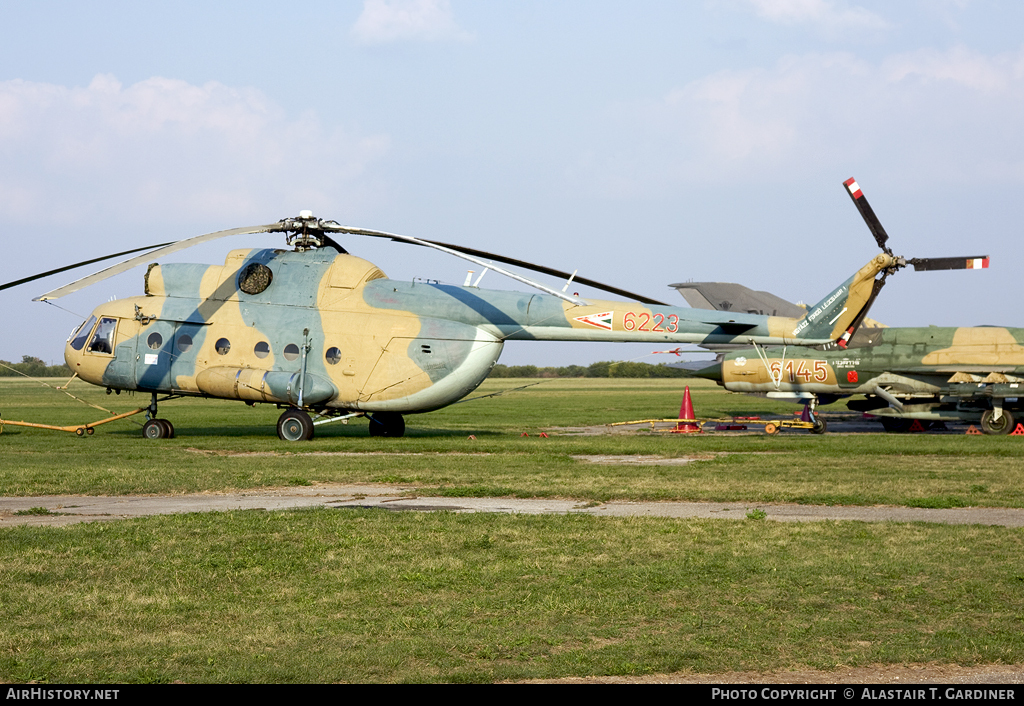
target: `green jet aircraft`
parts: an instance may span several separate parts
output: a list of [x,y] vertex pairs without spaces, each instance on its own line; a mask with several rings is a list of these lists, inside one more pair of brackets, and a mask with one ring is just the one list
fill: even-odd
[[955,328],[933,326],[918,328],[859,328],[845,350],[829,344],[812,349],[766,350],[734,350],[721,354],[721,361],[693,373],[697,376],[714,380],[731,392],[762,393],[772,398],[787,399],[806,404],[819,433],[825,431],[824,420],[814,413],[818,404],[829,404],[841,398],[861,394],[867,398],[847,402],[848,408],[877,415],[887,431],[906,431],[914,420],[978,422],[986,434],[1006,434],[1013,430],[1024,406],[1024,329],[989,327]]

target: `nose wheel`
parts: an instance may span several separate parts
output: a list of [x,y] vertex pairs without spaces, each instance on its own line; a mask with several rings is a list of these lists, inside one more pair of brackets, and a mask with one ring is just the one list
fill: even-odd
[[[157,398],[156,393],[153,393],[148,413],[149,418],[143,427],[142,431],[144,438],[151,439],[169,439],[175,437],[174,427],[168,420],[156,418],[158,413]],[[87,431],[91,434],[91,429]]]
[[801,421],[810,421],[813,425],[810,431],[815,434],[824,434],[827,430],[827,425],[824,419],[822,419],[816,411],[818,402],[817,397],[812,397],[807,404],[805,404],[804,410],[801,416]]
[[175,434],[173,425],[168,420],[162,419],[150,419],[144,424],[142,432],[145,439],[155,439],[174,438]]

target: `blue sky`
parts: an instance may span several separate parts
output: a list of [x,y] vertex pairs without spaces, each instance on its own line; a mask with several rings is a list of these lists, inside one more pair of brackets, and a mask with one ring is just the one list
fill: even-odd
[[[837,0],[708,0],[704,2],[365,1],[329,3],[1,3],[0,22],[7,30],[0,48],[0,212],[4,246],[0,282],[108,252],[233,227],[271,222],[305,209],[346,224],[454,242],[537,262],[682,304],[669,283],[685,280],[737,281],[794,300],[816,301],[875,254],[875,244],[840,183],[855,175],[889,233],[894,250],[909,257],[992,255],[987,272],[901,273],[887,285],[871,315],[891,325],[1024,325],[1016,299],[1024,177],[1024,3],[972,0],[860,2]],[[144,267],[48,305],[30,299],[71,279],[64,275],[0,293],[6,333],[0,340],[0,359],[19,360],[24,353],[60,361],[67,332],[103,300],[141,293]],[[469,264],[395,244],[346,240],[344,245],[396,278],[427,277],[461,283]],[[508,344],[502,363],[553,365],[608,359],[661,360],[650,345]],[[277,246],[275,236],[239,237],[186,251],[175,260],[218,263],[231,248]],[[491,273],[481,285],[519,288]]]

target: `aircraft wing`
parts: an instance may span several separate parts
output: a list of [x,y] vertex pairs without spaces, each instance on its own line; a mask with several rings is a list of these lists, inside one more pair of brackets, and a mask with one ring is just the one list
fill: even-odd
[[767,292],[752,290],[740,284],[717,282],[685,282],[668,285],[677,289],[691,307],[695,308],[772,316],[780,316],[792,318],[800,318],[806,313],[806,309]]

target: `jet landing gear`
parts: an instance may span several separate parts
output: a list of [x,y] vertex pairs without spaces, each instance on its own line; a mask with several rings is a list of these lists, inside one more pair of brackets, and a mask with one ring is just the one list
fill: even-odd
[[369,429],[370,436],[375,437],[387,437],[396,438],[404,436],[405,430],[405,424],[404,419],[401,414],[390,412],[379,412],[370,416]]
[[1015,421],[1013,415],[1004,409],[1001,409],[998,419],[995,418],[996,410],[988,410],[984,411],[981,417],[981,426],[983,433],[991,435],[1005,435],[1010,433],[1015,427]]
[[169,439],[175,437],[174,427],[168,420],[156,418],[157,412],[157,394],[153,393],[151,402],[147,415],[148,419],[144,425],[142,431],[144,438],[151,439]]
[[827,423],[816,412],[818,401],[817,397],[812,397],[805,405],[804,410],[801,416],[801,421],[810,421],[813,425],[810,433],[819,434],[824,434],[827,430]]

